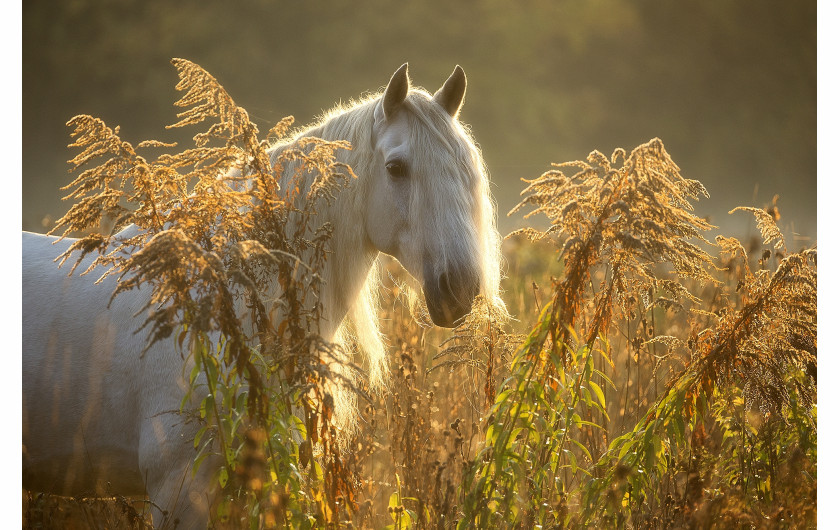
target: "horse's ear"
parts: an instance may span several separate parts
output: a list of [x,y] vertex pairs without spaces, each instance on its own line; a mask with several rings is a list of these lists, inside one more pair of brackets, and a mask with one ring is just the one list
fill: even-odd
[[382,103],[382,107],[386,119],[390,119],[396,112],[399,107],[405,99],[407,95],[410,83],[408,75],[408,63],[405,63],[395,72],[391,78],[383,96]]
[[453,118],[457,118],[463,104],[467,83],[466,75],[461,67],[457,65],[453,72],[441,88],[434,94],[434,100],[444,108]]

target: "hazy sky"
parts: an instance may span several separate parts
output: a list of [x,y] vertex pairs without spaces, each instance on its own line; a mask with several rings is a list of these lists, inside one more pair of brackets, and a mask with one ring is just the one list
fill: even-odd
[[775,0],[701,0],[671,3],[663,0],[524,1],[515,5],[499,0],[451,3],[447,0],[396,4],[383,0],[366,2],[249,0],[237,3],[75,0],[66,2],[28,0],[23,5],[23,124],[22,227],[41,231],[44,218],[58,218],[69,205],[61,203],[59,187],[69,182],[66,120],[78,113],[92,114],[120,127],[126,140],[177,139],[184,145],[195,130],[176,135],[162,128],[175,120],[176,76],[170,57],[185,57],[209,69],[264,130],[282,117],[293,114],[301,125],[334,104],[383,87],[397,66],[408,60],[413,81],[434,91],[457,63],[464,67],[470,82],[462,118],[470,124],[489,166],[503,232],[521,223],[521,218],[505,218],[522,188],[521,178],[535,178],[553,163],[584,158],[594,148],[609,154],[616,147],[632,148],[658,135],[686,177],[703,181],[712,197],[697,204],[696,213],[742,237],[752,222],[747,214],[726,215],[737,205],[765,206],[778,193],[783,227],[800,233],[813,244],[816,234],[816,1]]

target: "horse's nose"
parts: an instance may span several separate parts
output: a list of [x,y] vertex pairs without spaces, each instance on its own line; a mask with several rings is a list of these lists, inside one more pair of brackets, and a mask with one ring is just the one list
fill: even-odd
[[432,260],[426,260],[424,264],[424,291],[427,307],[432,320],[436,325],[444,327],[454,327],[459,320],[469,313],[474,297],[479,294],[480,286],[479,274],[468,267],[447,267],[442,273],[435,270]]
[[452,327],[462,318],[470,312],[473,299],[479,294],[479,281],[468,275],[452,275],[448,273],[443,273],[438,278],[439,314],[443,317],[440,322],[434,322],[445,327]]
[[454,293],[450,282],[448,274],[444,273],[439,276],[438,281],[438,288],[442,296],[447,297],[454,297]]

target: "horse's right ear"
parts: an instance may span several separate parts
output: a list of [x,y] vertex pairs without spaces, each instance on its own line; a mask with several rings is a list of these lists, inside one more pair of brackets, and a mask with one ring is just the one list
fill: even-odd
[[410,84],[408,73],[408,63],[404,63],[392,76],[386,89],[382,99],[382,108],[386,120],[394,116],[399,107],[406,98]]

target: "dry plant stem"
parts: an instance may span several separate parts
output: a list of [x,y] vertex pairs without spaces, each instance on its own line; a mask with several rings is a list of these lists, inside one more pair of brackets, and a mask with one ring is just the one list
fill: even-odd
[[[614,286],[614,275],[607,289],[606,294],[601,300],[590,328],[587,341],[584,347],[587,353],[582,365],[586,366],[592,357],[598,330],[609,324],[609,310],[612,290]],[[556,451],[562,451],[566,445],[570,430],[569,414],[564,418],[565,426],[562,438]],[[571,403],[563,404],[566,411],[574,411],[580,399],[581,394],[573,391]],[[545,465],[548,457],[548,447],[544,446],[538,461],[540,466]],[[578,376],[574,388],[582,388],[584,374],[583,370]],[[558,458],[551,472],[555,475],[562,459]],[[552,428],[556,432],[559,428],[560,416],[558,416],[557,421]],[[565,452],[564,454],[562,462],[566,460]],[[545,384],[545,378],[540,384]],[[564,483],[564,488],[568,481],[567,479]],[[547,374],[543,374],[543,378],[547,377]]]
[[[552,303],[526,342],[522,354],[532,363],[517,382],[529,385],[534,382],[544,389],[554,371],[568,369],[573,358],[582,364],[581,372],[574,375],[571,396],[562,398],[565,413],[554,417],[550,432],[563,431],[558,440],[559,457],[552,461],[551,472],[555,477],[562,466],[564,479],[559,486],[565,499],[566,487],[572,484],[564,446],[570,441],[573,413],[583,398],[581,387],[595,365],[592,356],[596,341],[609,334],[615,306],[619,306],[628,322],[631,308],[638,304],[638,298],[627,294],[652,292],[660,284],[676,297],[687,296],[687,291],[676,283],[657,279],[647,264],[660,260],[671,263],[678,273],[704,280],[711,278],[704,268],[712,263],[709,256],[685,241],[686,237],[695,236],[708,225],[680,209],[689,207],[684,195],[691,197],[705,192],[699,183],[684,180],[657,139],[633,151],[620,170],[611,169],[607,158],[594,151],[587,161],[560,165],[581,170],[569,179],[559,170],[549,172],[531,182],[523,194],[528,194],[520,205],[537,204],[536,212],[545,212],[552,220],[552,228],[544,234],[528,229],[521,231],[536,239],[548,237],[550,233],[565,232],[568,237],[561,251],[566,266],[563,280],[556,284]],[[610,276],[600,293],[592,292],[593,314],[583,314],[587,287],[594,287],[590,278],[592,268],[602,262]],[[514,426],[506,416],[494,447],[505,447]],[[541,445],[536,458],[537,468],[547,462],[555,446]],[[580,360],[571,350],[578,325],[583,327]],[[599,447],[590,422],[581,431],[593,449]],[[517,419],[524,403],[518,399],[510,416]],[[562,359],[564,368],[554,367],[548,360],[551,356]],[[505,505],[504,519],[510,514],[510,503]],[[635,210],[632,199],[645,206]],[[625,155],[617,151],[612,162]],[[583,415],[591,419],[592,411],[587,409]],[[641,368],[639,364],[637,380],[641,380]],[[545,336],[549,344],[536,339]],[[641,384],[637,381],[637,393],[641,392]],[[651,221],[637,220],[649,216]]]
[[[549,231],[523,230],[529,237],[556,241],[565,269],[547,304],[541,303],[536,281],[530,285],[538,316],[527,337],[518,338],[506,332],[507,321],[479,302],[438,353],[424,353],[428,329],[398,317],[391,336],[404,352],[392,369],[406,380],[402,394],[373,398],[384,405],[386,447],[373,435],[359,436],[369,450],[346,462],[338,456],[327,368],[338,354],[315,337],[321,311],[310,302],[317,298],[331,227],[317,225],[317,201],[330,201],[353,172],[328,155],[346,144],[306,140],[288,150],[273,168],[255,127],[209,74],[185,61],[176,61],[184,94],[178,126],[220,118],[196,138],[196,148],[148,161],[98,119],[75,117],[74,146],[83,150],[71,163],[85,171],[74,180],[68,197],[79,201],[55,229],[88,230],[107,216],[141,228],[133,237],[93,234],[80,239],[71,252],[99,254],[96,261],[119,279],[121,292],[148,284],[155,285],[150,320],[154,341],[181,331],[212,391],[229,397],[207,402],[208,432],[200,441],[226,455],[246,452],[241,432],[227,427],[237,419],[260,430],[265,458],[261,489],[250,488],[245,475],[238,490],[254,517],[237,519],[243,524],[336,527],[347,524],[360,499],[355,483],[361,464],[369,468],[361,482],[372,498],[396,483],[395,527],[447,527],[460,517],[457,527],[700,527],[698,502],[714,509],[712,495],[744,500],[743,521],[776,521],[766,506],[792,506],[789,492],[779,487],[790,464],[805,485],[816,470],[815,446],[802,465],[786,459],[778,440],[779,426],[750,432],[755,407],[790,430],[800,422],[807,438],[816,428],[813,382],[784,370],[816,364],[816,251],[788,255],[774,217],[763,209],[739,208],[754,215],[765,244],[774,246],[777,272],[768,272],[769,252],[752,271],[748,254],[735,238],[718,238],[718,246],[731,257],[731,292],[710,277],[722,271],[691,241],[710,226],[690,213],[689,200],[705,193],[700,184],[683,178],[657,138],[628,153],[617,149],[610,160],[596,151],[584,161],[561,164],[529,183],[522,203],[550,217]],[[445,380],[441,366],[456,371],[439,403],[458,402],[432,419],[432,381]],[[318,177],[312,187],[280,182],[278,169],[290,164]],[[353,524],[376,526],[384,511],[369,500]],[[225,338],[219,365],[202,362],[209,349],[208,332]],[[720,439],[724,422],[731,454],[723,459],[703,439]],[[712,282],[689,330],[686,306],[702,302],[693,289]],[[267,300],[261,297],[267,282],[276,280],[289,299]],[[665,362],[678,373],[659,392]],[[616,373],[612,355],[626,355],[624,374]],[[253,330],[239,329],[242,310],[251,314]],[[283,120],[270,134],[283,137],[292,120]],[[242,382],[249,384],[246,405],[232,404],[242,392]],[[652,337],[675,328],[690,338]],[[625,387],[615,387],[605,371],[608,364]],[[232,485],[238,460],[225,461]],[[519,299],[524,312],[530,286],[524,284]],[[474,449],[473,435],[485,435],[485,445]],[[331,383],[348,386],[351,378],[340,376]],[[271,320],[281,306],[289,318]],[[692,477],[722,470],[731,475]],[[231,165],[242,169],[219,179]],[[602,428],[616,412],[622,419]],[[165,146],[146,141],[137,148]],[[603,397],[604,381],[614,389]],[[291,426],[279,430],[278,418]]]
[[[312,481],[331,508],[318,501],[321,521],[333,522],[335,501],[340,496],[352,507],[353,495],[337,452],[336,432],[327,427],[333,412],[331,401],[322,389],[326,382],[324,365],[339,358],[317,339],[322,309],[317,302],[331,229],[328,225],[316,226],[318,205],[334,200],[344,181],[355,176],[349,167],[336,161],[335,150],[349,148],[349,143],[304,139],[279,155],[275,168],[269,163],[268,140],[259,140],[256,126],[211,75],[190,61],[175,59],[180,79],[177,88],[185,93],[176,104],[185,108],[174,127],[217,121],[195,136],[196,147],[148,161],[100,120],[80,115],[69,122],[75,138],[72,146],[83,150],[70,161],[75,171],[87,167],[69,186],[68,198],[78,201],[53,229],[67,235],[97,227],[106,216],[116,220],[115,233],[85,235],[60,257],[62,264],[76,252],[74,269],[88,253],[98,254],[88,270],[101,266],[118,280],[114,297],[136,288],[149,287],[153,296],[139,312],[148,311],[149,346],[184,328],[177,342],[186,344],[212,395],[205,409],[207,420],[214,428],[200,431],[216,439],[224,459],[228,477],[232,477],[240,434],[225,427],[238,424],[239,415],[247,414],[266,432],[263,443],[275,477],[286,476],[287,465],[272,434],[278,415],[291,414],[291,402],[299,401],[309,440],[324,445],[325,476]],[[279,386],[280,400],[270,400],[268,381],[279,371],[287,376]],[[247,411],[237,410],[232,398],[241,384],[247,384]],[[269,284],[279,284],[282,300],[266,300],[262,295]],[[210,337],[218,337],[222,358],[211,364]],[[293,120],[285,118],[269,134],[283,137]],[[279,301],[286,316],[281,322],[271,322]],[[240,312],[249,311],[253,328],[244,330]],[[152,141],[140,143],[139,147],[165,148],[174,146]],[[281,497],[299,495],[301,488],[294,485],[292,492],[280,491]],[[285,181],[282,172],[295,164],[298,169]],[[268,492],[255,491],[256,502],[272,497]],[[126,232],[116,231],[132,223],[135,227]],[[310,501],[296,498],[298,508]],[[302,181],[311,175],[311,184]]]

